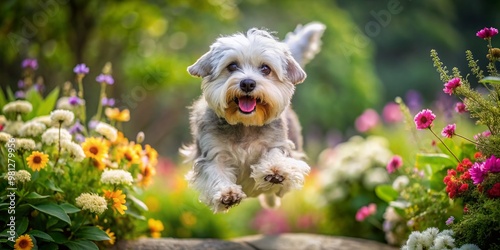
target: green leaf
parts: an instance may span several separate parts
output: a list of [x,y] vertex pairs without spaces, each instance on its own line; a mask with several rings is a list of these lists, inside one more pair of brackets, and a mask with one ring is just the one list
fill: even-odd
[[27,233],[37,238],[39,238],[45,240],[45,241],[54,242],[54,239],[48,234],[44,232],[37,230],[31,230],[31,231]]
[[416,167],[419,169],[425,169],[425,167],[429,165],[431,168],[433,173],[439,171],[448,166],[454,166],[457,164],[456,160],[449,156],[445,154],[438,154],[440,153],[432,154],[425,154],[421,153],[416,155]]
[[99,249],[96,244],[91,241],[83,240],[77,240],[75,241],[70,241],[65,243],[65,246],[68,248],[72,250],[99,250]]
[[8,86],[6,90],[7,92],[7,97],[10,103],[11,102],[16,100],[15,95],[11,88],[9,87]]
[[46,180],[44,184],[45,187],[48,188],[53,191],[64,193],[64,191],[55,185],[53,181],[49,180]]
[[22,217],[20,222],[17,222],[16,225],[16,232],[18,235],[22,235],[27,230],[29,223],[29,221],[27,217]]
[[33,192],[29,193],[26,197],[25,195],[25,198],[30,199],[41,199],[46,198],[51,196],[47,195],[41,195],[35,192]]
[[489,76],[485,77],[478,82],[485,83],[496,84],[500,84],[500,77],[494,76]]
[[65,244],[63,243],[67,242],[67,238],[62,232],[54,231],[53,231],[48,232],[48,233],[54,241],[58,244]]
[[7,105],[7,100],[3,90],[4,89],[0,88],[0,111],[2,107],[3,109],[3,105],[4,107],[6,103]]
[[62,207],[67,214],[75,213],[80,211],[82,210],[68,203],[63,203],[59,205]]
[[69,217],[64,210],[64,209],[55,203],[48,202],[50,203],[44,203],[37,205],[30,204],[30,206],[39,211],[44,213],[55,217],[71,225],[71,221]]
[[81,239],[96,241],[99,241],[110,240],[109,236],[102,230],[95,226],[83,226],[85,227],[81,227],[75,234],[75,237]]
[[40,103],[40,105],[37,110],[36,116],[42,116],[50,114],[50,113],[54,108],[56,103],[59,96],[59,87],[57,87],[49,93],[43,102]]
[[43,100],[43,99],[39,92],[34,88],[30,88],[26,93],[25,97],[26,101],[30,102],[32,105],[33,109],[26,117],[27,120],[31,119],[36,116],[37,110],[40,106],[40,105]]
[[144,211],[148,211],[148,208],[146,204],[139,199],[134,196],[130,194],[128,194],[127,198],[133,202],[137,207]]
[[375,192],[378,197],[386,202],[390,202],[396,200],[399,196],[399,194],[396,190],[395,191],[391,185],[379,185],[375,188]]

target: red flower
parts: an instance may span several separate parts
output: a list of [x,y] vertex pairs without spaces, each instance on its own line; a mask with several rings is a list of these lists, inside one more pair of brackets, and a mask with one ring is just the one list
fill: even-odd
[[474,154],[474,158],[477,159],[479,159],[483,157],[482,153],[481,152],[477,152]]
[[495,183],[491,189],[487,191],[488,196],[491,198],[499,198],[500,196],[500,183]]
[[459,189],[460,192],[464,192],[468,190],[468,185],[469,184],[465,183],[461,185]]

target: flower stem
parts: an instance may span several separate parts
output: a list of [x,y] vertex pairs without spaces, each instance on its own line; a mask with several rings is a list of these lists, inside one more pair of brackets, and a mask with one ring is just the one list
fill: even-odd
[[105,90],[106,84],[107,83],[103,82],[101,84],[101,89],[99,98],[98,102],[98,106],[96,116],[95,115],[96,121],[100,121],[101,116],[103,107],[102,106],[102,100],[105,96]]
[[[82,74],[78,74],[77,79],[79,91],[78,92],[78,97],[82,100],[84,100],[84,92],[82,80],[84,75]],[[86,109],[84,104],[83,104],[81,105],[80,106],[80,119],[85,125],[86,117]]]
[[433,131],[431,127],[428,128],[431,132],[444,146],[457,161],[457,162],[461,162],[460,161],[458,158],[451,150],[437,134]]

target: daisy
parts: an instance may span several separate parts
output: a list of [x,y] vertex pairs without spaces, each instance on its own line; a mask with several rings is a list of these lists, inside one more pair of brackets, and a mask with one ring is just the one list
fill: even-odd
[[17,250],[29,250],[33,249],[34,245],[32,240],[30,236],[27,234],[25,234],[18,237],[15,242],[14,249]]
[[42,134],[41,138],[43,143],[49,145],[50,145],[64,141],[69,141],[73,138],[72,137],[69,131],[63,128],[59,129],[60,128],[49,128]]
[[425,109],[420,112],[414,117],[414,121],[416,125],[417,129],[422,130],[422,129],[426,129],[431,127],[433,121],[436,117],[431,110],[427,109]]
[[5,113],[17,113],[26,114],[32,111],[32,104],[27,101],[19,100],[5,104],[2,110],[4,114]]
[[26,137],[35,137],[39,135],[46,129],[46,125],[40,122],[35,121],[31,121],[22,125],[19,131],[20,135]]
[[87,138],[82,144],[82,147],[86,156],[89,157],[99,160],[101,160],[107,157],[108,152],[109,148],[108,147],[104,141],[98,138],[93,137],[89,137],[91,138]]
[[122,215],[125,214],[125,211],[123,211],[128,209],[126,205],[124,205],[126,202],[125,197],[126,199],[126,195],[122,193],[122,190],[112,191],[108,190],[104,190],[105,194],[104,193],[104,197],[112,201],[113,202],[112,209],[116,211]]
[[69,152],[69,153],[72,157],[74,161],[79,162],[83,161],[83,160],[86,156],[81,146],[78,144],[71,141],[62,141],[61,146],[64,149]]
[[133,181],[133,178],[130,172],[125,171],[125,170],[118,169],[116,170],[106,170],[102,173],[100,181],[104,184],[115,185],[121,185],[119,184],[126,185],[131,185]]
[[27,150],[25,151],[33,150],[36,148],[36,144],[34,140],[25,138],[16,138],[15,141],[16,145],[16,149],[21,150]]
[[26,160],[29,167],[34,171],[38,171],[46,167],[47,164],[49,159],[48,155],[38,151],[33,151],[30,156],[27,157]]
[[449,124],[444,128],[443,129],[441,133],[441,135],[448,138],[452,138],[455,134],[456,124]]
[[117,137],[117,129],[106,123],[100,122],[96,125],[95,130],[95,131],[102,135],[112,142],[116,141]]

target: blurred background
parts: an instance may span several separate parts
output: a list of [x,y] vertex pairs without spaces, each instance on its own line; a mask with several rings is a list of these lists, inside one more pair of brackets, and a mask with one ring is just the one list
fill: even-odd
[[[358,144],[373,150],[379,157],[370,161],[360,174],[366,174],[366,168],[385,168],[385,161],[394,153],[411,155],[402,125],[388,125],[388,121],[371,130],[359,128],[359,119],[368,109],[373,111],[364,118],[376,123],[379,113],[398,96],[403,98],[413,112],[426,105],[438,105],[436,101],[454,103],[442,95],[442,84],[429,56],[431,49],[436,49],[444,63],[468,72],[464,50],[470,49],[483,67],[486,63],[486,43],[474,35],[482,28],[500,24],[500,1],[432,1],[390,0],[380,1],[316,0],[312,1],[216,0],[201,1],[195,0],[109,1],[85,0],[43,0],[27,1],[5,0],[0,3],[0,80],[2,89],[10,88],[15,91],[22,74],[21,61],[26,58],[37,58],[39,66],[35,74],[40,76],[46,93],[67,81],[74,82],[73,67],[84,62],[91,70],[84,80],[87,111],[93,114],[98,102],[99,84],[94,80],[107,61],[112,63],[114,82],[107,95],[115,98],[120,109],[130,109],[131,121],[123,125],[125,135],[133,139],[138,131],[146,133],[145,142],[153,146],[161,156],[156,183],[143,194],[151,212],[165,223],[164,237],[213,237],[226,238],[255,233],[308,232],[361,237],[385,241],[380,225],[366,223],[361,225],[354,218],[357,209],[371,201],[376,201],[372,184],[352,184],[366,182],[361,175],[345,185],[348,193],[341,197],[332,194],[326,195],[329,186],[341,185],[328,176],[319,178],[325,168],[330,168],[332,153],[341,146]],[[315,168],[303,190],[287,196],[281,211],[262,210],[255,200],[246,201],[227,214],[214,215],[203,205],[198,203],[196,193],[187,188],[183,176],[188,168],[178,156],[178,147],[190,142],[187,108],[200,93],[200,79],[193,78],[186,71],[217,37],[257,27],[265,27],[276,32],[281,39],[299,24],[304,24],[318,20],[326,25],[321,52],[305,67],[308,77],[297,89],[292,103],[302,123],[309,163]],[[389,181],[379,174],[375,182]],[[383,217],[383,209],[377,212],[378,219]],[[381,134],[384,139],[367,137]],[[351,158],[362,157],[355,153]]]

